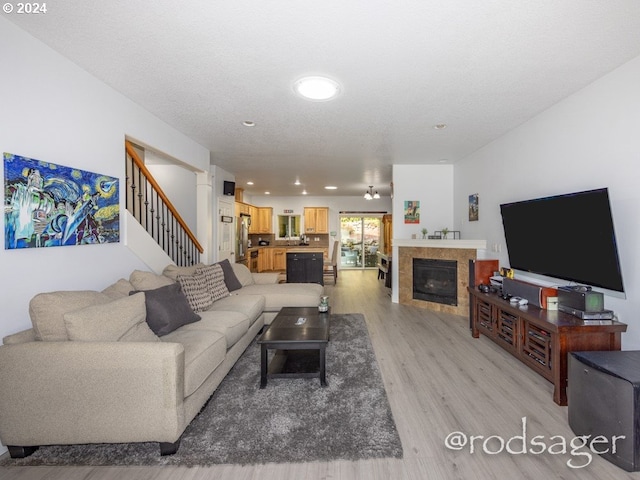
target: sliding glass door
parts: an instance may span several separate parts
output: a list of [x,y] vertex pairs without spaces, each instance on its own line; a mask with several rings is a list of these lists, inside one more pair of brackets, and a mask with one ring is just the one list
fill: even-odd
[[344,215],[340,217],[341,242],[340,263],[341,268],[375,268],[377,261],[376,253],[380,245],[381,227],[381,216],[364,216]]

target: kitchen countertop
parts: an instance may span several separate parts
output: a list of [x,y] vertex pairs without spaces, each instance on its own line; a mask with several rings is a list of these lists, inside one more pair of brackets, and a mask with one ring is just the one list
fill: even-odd
[[248,251],[252,251],[263,248],[284,248],[288,250],[292,250],[294,249],[304,251],[311,251],[316,250],[321,251],[327,249],[328,247],[319,246],[315,246],[307,245],[309,246],[299,245],[269,245],[267,246],[253,246],[248,249]]
[[304,247],[288,247],[287,249],[287,253],[324,253],[325,249],[326,248],[318,247],[306,247],[302,246]]

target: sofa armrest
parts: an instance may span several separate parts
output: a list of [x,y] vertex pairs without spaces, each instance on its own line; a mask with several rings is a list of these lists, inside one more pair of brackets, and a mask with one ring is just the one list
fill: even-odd
[[184,428],[183,398],[184,388],[184,348],[181,344],[160,342],[140,343],[116,342],[37,342],[0,346],[0,439],[4,445],[29,445],[146,441],[175,442]]
[[3,340],[3,344],[7,345],[12,344],[16,344],[35,341],[36,339],[35,331],[31,327],[31,329],[24,330],[4,337]]
[[271,272],[263,272],[259,273],[252,273],[253,279],[256,284],[278,284],[280,274],[276,272],[275,273]]

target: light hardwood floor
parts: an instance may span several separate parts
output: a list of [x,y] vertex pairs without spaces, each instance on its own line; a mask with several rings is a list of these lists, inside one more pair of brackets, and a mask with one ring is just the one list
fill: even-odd
[[[128,478],[155,480],[167,479],[176,480],[225,479],[242,480],[319,479],[345,480],[350,479],[478,479],[553,478],[591,480],[640,479],[640,473],[630,474],[595,455],[585,468],[574,469],[567,464],[584,465],[590,460],[585,456],[572,455],[570,445],[562,455],[562,441],[569,443],[574,436],[567,423],[567,408],[558,406],[552,400],[552,385],[485,338],[472,339],[468,326],[468,318],[431,312],[426,310],[391,303],[389,292],[377,278],[377,271],[340,271],[337,286],[326,285],[333,313],[364,313],[404,450],[404,459],[380,459],[354,462],[344,461],[246,466],[223,465],[205,468],[40,467],[0,469],[0,479],[106,480]],[[468,445],[458,452],[445,447],[446,436],[455,431],[482,437],[474,442],[475,450],[472,454]],[[527,453],[510,453],[499,444],[522,434],[523,417],[526,422]],[[511,451],[521,451],[523,444],[519,439],[509,443]],[[542,447],[530,444],[535,435],[546,447],[544,453],[538,453]],[[483,447],[483,440],[492,435],[496,437]],[[546,448],[554,444],[551,453]]]

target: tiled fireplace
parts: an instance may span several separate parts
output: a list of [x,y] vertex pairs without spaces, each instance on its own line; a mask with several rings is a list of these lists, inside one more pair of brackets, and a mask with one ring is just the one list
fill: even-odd
[[[469,275],[469,260],[477,259],[477,248],[473,248],[474,244],[458,240],[435,240],[423,242],[424,246],[416,242],[403,242],[410,245],[398,246],[398,294],[399,303],[460,315],[469,315],[469,298],[467,290]],[[434,274],[419,278],[418,282],[428,290],[432,289],[437,291],[452,278],[457,284],[457,300],[439,298],[437,294],[431,297],[427,294],[414,294],[414,263],[422,264],[449,265],[455,265],[456,270],[455,275],[444,276],[438,272]],[[436,260],[441,262],[414,262],[414,259]],[[484,242],[479,244],[484,248]],[[472,248],[464,248],[471,245]]]

